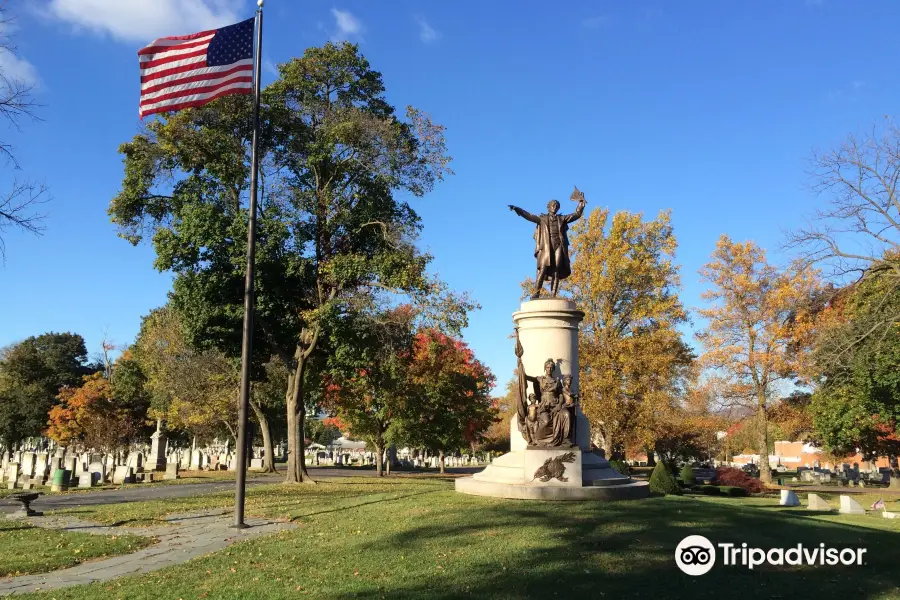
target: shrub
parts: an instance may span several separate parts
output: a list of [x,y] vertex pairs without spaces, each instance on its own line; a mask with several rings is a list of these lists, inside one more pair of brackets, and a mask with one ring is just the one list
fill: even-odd
[[719,489],[717,486],[709,485],[695,485],[690,488],[692,491],[706,495],[719,495]]
[[741,470],[736,468],[721,467],[717,469],[717,482],[724,487],[739,487],[749,494],[759,493],[763,491],[763,486],[759,479],[753,477]]
[[680,495],[681,491],[679,486],[676,480],[672,474],[662,461],[656,463],[649,479],[649,489],[651,493],[666,495]]
[[731,486],[718,486],[718,490],[721,495],[735,497],[743,497],[748,495],[747,490],[741,487]]
[[624,476],[630,476],[630,466],[625,462],[621,460],[617,459],[613,459],[608,462],[612,468]]
[[691,486],[695,484],[696,480],[692,467],[686,463],[682,468],[678,477],[685,486]]

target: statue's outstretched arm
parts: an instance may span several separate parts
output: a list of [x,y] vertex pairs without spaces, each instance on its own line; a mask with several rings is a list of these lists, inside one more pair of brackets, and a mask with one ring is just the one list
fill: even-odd
[[510,210],[514,211],[518,215],[530,221],[535,223],[539,223],[541,218],[520,208],[513,205],[508,205]]

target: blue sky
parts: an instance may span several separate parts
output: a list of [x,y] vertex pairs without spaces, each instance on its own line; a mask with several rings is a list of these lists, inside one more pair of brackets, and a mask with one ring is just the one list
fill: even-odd
[[[518,308],[519,281],[534,272],[532,226],[506,210],[510,202],[535,212],[557,197],[567,210],[573,183],[585,192],[589,205],[655,213],[672,208],[686,306],[700,306],[699,267],[706,261],[719,234],[757,241],[779,261],[783,230],[799,225],[817,202],[807,190],[807,160],[812,149],[827,147],[893,113],[900,89],[895,63],[895,32],[900,3],[797,0],[761,2],[487,2],[337,2],[267,0],[263,83],[272,78],[273,65],[333,38],[354,40],[385,80],[389,98],[398,108],[412,103],[445,125],[455,175],[414,205],[425,221],[422,245],[435,255],[434,269],[456,289],[469,291],[482,305],[464,337],[503,384],[514,368],[510,314]],[[0,54],[0,69],[35,83],[43,121],[0,133],[15,144],[22,171],[0,170],[0,182],[5,190],[15,176],[43,180],[53,192],[43,237],[7,233],[7,259],[0,271],[0,346],[50,330],[80,332],[94,353],[104,333],[120,345],[133,341],[142,315],[165,302],[171,278],[152,269],[152,247],[133,247],[117,237],[105,211],[121,183],[122,163],[115,149],[138,131],[138,49],[156,37],[188,33],[252,17],[256,2],[240,0],[13,0],[8,7],[18,16],[14,33],[19,57]]]

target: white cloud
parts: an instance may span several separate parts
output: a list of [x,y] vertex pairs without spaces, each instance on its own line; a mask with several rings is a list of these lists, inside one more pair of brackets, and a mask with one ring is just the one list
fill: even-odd
[[279,72],[277,67],[272,61],[267,59],[263,59],[262,66],[263,70],[267,72],[277,78],[279,76]]
[[10,45],[13,50],[0,47],[0,74],[9,80],[19,82],[28,86],[35,86],[39,84],[39,78],[36,68],[26,59],[14,52],[16,44],[13,35],[19,29],[14,21],[0,22],[0,38]]
[[[45,16],[70,24],[78,31],[85,30],[100,34],[108,34],[123,41],[148,43],[159,37],[188,34],[206,29],[211,29],[234,23],[253,16],[248,4],[239,0],[50,0],[41,11]],[[238,12],[240,6],[245,6],[247,10]]]
[[437,31],[428,23],[424,17],[417,17],[416,20],[419,25],[420,30],[419,33],[420,40],[424,43],[428,44],[438,40],[442,35]]
[[39,80],[37,71],[33,65],[25,59],[5,49],[0,49],[0,73],[7,79],[21,82],[29,86],[38,84]]
[[349,11],[343,11],[332,7],[331,12],[335,19],[337,30],[331,37],[335,41],[348,40],[352,38],[360,38],[365,29],[361,21]]

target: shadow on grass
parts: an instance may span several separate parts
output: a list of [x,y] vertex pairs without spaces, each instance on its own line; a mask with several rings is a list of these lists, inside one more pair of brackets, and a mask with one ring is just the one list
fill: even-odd
[[391,502],[395,502],[414,497],[435,493],[444,490],[429,490],[427,491],[418,492],[402,495],[392,495],[391,497],[381,498],[340,507],[313,512],[295,516],[290,519],[292,521],[315,516],[345,511],[367,506]]
[[[433,577],[410,579],[390,589],[390,598],[550,598],[555,596],[594,598],[650,597],[655,598],[815,598],[855,598],[898,597],[900,591],[898,534],[844,523],[800,518],[814,516],[797,511],[772,512],[685,499],[654,498],[637,503],[578,503],[563,507],[513,501],[474,508],[478,514],[414,526],[373,542],[367,549],[379,555],[401,553],[435,563],[433,539],[454,550]],[[728,542],[766,549],[804,547],[867,548],[863,566],[761,566],[754,569],[723,565],[720,550],[715,567],[701,578],[681,574],[674,562],[674,549],[685,536],[694,534],[705,536],[715,544]],[[340,596],[362,598],[378,591],[372,588]],[[496,540],[493,552],[484,540]]]

